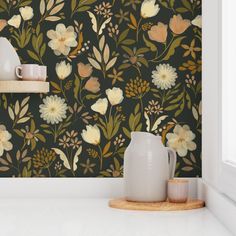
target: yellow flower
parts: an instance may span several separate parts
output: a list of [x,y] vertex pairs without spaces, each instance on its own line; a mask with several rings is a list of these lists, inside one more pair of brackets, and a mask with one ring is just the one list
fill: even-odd
[[104,99],[101,98],[97,100],[96,103],[91,106],[91,109],[94,111],[99,113],[103,115],[106,113],[108,105],[108,101],[105,97]]
[[93,125],[88,125],[87,124],[86,129],[83,130],[81,135],[84,141],[90,144],[97,145],[99,145],[100,141],[100,132],[99,128],[96,125],[92,126]]
[[21,7],[19,10],[21,15],[23,19],[24,20],[26,21],[32,19],[34,15],[32,7],[26,6],[25,7]]
[[42,169],[49,168],[52,163],[56,158],[56,153],[54,151],[48,150],[44,148],[43,148],[39,151],[38,149],[35,155],[34,153],[33,160],[33,164],[36,169]]
[[191,25],[190,20],[184,19],[182,17],[179,13],[178,15],[174,15],[170,20],[169,26],[173,33],[177,34],[177,35],[181,34],[186,31],[189,26]]
[[190,55],[191,53],[191,55],[195,60],[196,58],[196,53],[194,52],[200,52],[201,50],[201,48],[199,47],[195,47],[195,39],[193,39],[190,45],[191,46],[189,46],[185,44],[182,45],[182,49],[183,47],[186,51],[183,56],[186,57]]
[[112,106],[120,104],[123,100],[124,99],[123,95],[123,91],[119,88],[113,87],[115,88],[109,89],[106,90],[106,94],[108,98],[108,99]]
[[19,27],[21,23],[21,16],[19,15],[15,15],[9,20],[8,21],[8,25],[15,27],[15,28],[19,28]]
[[127,83],[125,90],[127,99],[128,98],[132,98],[136,99],[141,98],[150,90],[150,86],[149,82],[146,81],[141,79],[142,78],[137,78],[135,79],[131,79],[129,83]]
[[66,78],[70,75],[72,71],[72,67],[69,63],[67,64],[66,65],[66,61],[62,61],[62,62],[56,64],[56,70],[57,76],[58,76],[60,80],[64,80]]
[[155,5],[156,1],[157,0],[144,0],[141,7],[141,16],[144,18],[148,18],[153,17],[157,15],[160,9],[158,4]]

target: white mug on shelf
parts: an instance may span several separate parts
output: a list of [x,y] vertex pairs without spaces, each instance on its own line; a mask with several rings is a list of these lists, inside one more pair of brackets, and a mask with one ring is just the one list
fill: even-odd
[[23,80],[33,81],[38,80],[40,76],[40,72],[39,65],[35,64],[22,64],[24,65],[17,66],[16,69],[16,73],[17,77]]

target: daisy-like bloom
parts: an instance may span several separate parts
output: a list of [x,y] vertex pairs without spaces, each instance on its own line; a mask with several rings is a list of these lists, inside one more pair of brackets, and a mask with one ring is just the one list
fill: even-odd
[[68,63],[65,62],[67,61],[63,61],[61,62],[56,64],[56,71],[57,75],[60,80],[64,80],[66,78],[71,74],[72,70],[72,66]]
[[4,152],[4,151],[8,151],[12,150],[13,146],[11,142],[9,140],[11,139],[12,135],[7,131],[5,126],[4,125],[0,125],[0,156],[2,156]]
[[21,7],[19,10],[22,17],[24,21],[26,21],[32,19],[34,15],[32,7],[26,6],[25,7]]
[[82,141],[79,140],[78,137],[74,137],[76,138],[71,139],[71,144],[69,145],[73,148],[71,149],[78,149],[80,146],[82,142]]
[[93,125],[88,125],[87,124],[86,129],[82,130],[82,134],[81,135],[84,141],[90,144],[97,145],[99,145],[101,136],[100,133],[100,131],[97,125],[91,126]]
[[63,138],[60,138],[59,141],[59,146],[62,146],[64,149],[70,147],[70,138],[65,135],[64,134]]
[[47,96],[47,97],[43,99],[43,104],[39,105],[41,116],[39,116],[49,124],[57,124],[66,118],[67,104],[65,103],[65,99],[63,99],[59,97],[56,95],[50,95],[52,96]]
[[175,133],[168,133],[166,136],[168,141],[166,145],[172,148],[177,152],[180,157],[183,157],[187,155],[188,150],[193,151],[196,149],[196,143],[192,141],[195,139],[195,134],[191,131],[189,126],[187,125],[182,126],[178,125],[176,125],[173,132]]
[[148,18],[156,16],[160,10],[159,4],[156,4],[156,0],[144,0],[141,7],[141,16],[144,18]]
[[153,78],[152,82],[159,88],[162,90],[166,90],[170,88],[175,85],[176,80],[177,76],[176,69],[171,66],[168,64],[161,64],[156,67],[156,68],[157,69],[152,72],[152,78]]
[[101,115],[105,115],[106,112],[108,107],[108,102],[107,98],[101,99],[103,98],[101,98],[97,100],[96,103],[91,106],[91,109],[96,112],[100,113]]
[[158,115],[163,113],[163,109],[160,105],[159,103],[158,105],[158,101],[151,100],[150,102],[149,100],[149,103],[147,107],[145,107],[145,110],[147,114],[151,115],[153,114]]
[[72,26],[67,27],[63,24],[61,23],[56,26],[56,30],[49,30],[47,33],[48,38],[52,40],[48,43],[48,44],[57,56],[63,55],[66,56],[69,54],[71,47],[76,47],[77,45],[76,36],[77,38],[77,33],[74,31],[74,27]]
[[10,19],[9,19],[7,23],[9,23],[7,24],[16,28],[20,28],[19,27],[21,23],[21,16],[19,15],[15,15]]

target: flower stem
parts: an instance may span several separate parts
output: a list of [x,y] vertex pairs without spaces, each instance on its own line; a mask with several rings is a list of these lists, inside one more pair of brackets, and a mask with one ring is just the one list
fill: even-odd
[[148,61],[154,62],[158,62],[162,61],[160,60],[164,55],[170,47],[172,43],[175,38],[175,36],[173,36],[170,42],[167,47],[165,47],[164,51],[158,56],[157,56],[153,59]]
[[136,38],[137,44],[139,39],[139,35],[140,29],[139,28],[142,20],[142,16],[139,21],[138,21],[136,34]]
[[103,162],[103,156],[101,146],[100,145],[98,146],[100,153],[100,170],[102,170]]

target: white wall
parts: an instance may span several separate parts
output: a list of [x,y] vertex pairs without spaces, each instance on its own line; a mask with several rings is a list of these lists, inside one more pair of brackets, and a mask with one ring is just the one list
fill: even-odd
[[219,171],[220,146],[220,139],[221,135],[219,131],[220,117],[215,114],[219,114],[220,104],[221,100],[219,95],[220,89],[220,68],[220,63],[221,57],[219,47],[220,49],[220,41],[221,35],[219,31],[221,22],[219,17],[220,13],[220,0],[203,0],[203,70],[203,94],[202,92],[203,100],[203,119],[202,121],[203,125],[202,148],[202,176],[205,181],[213,186],[217,187]]

